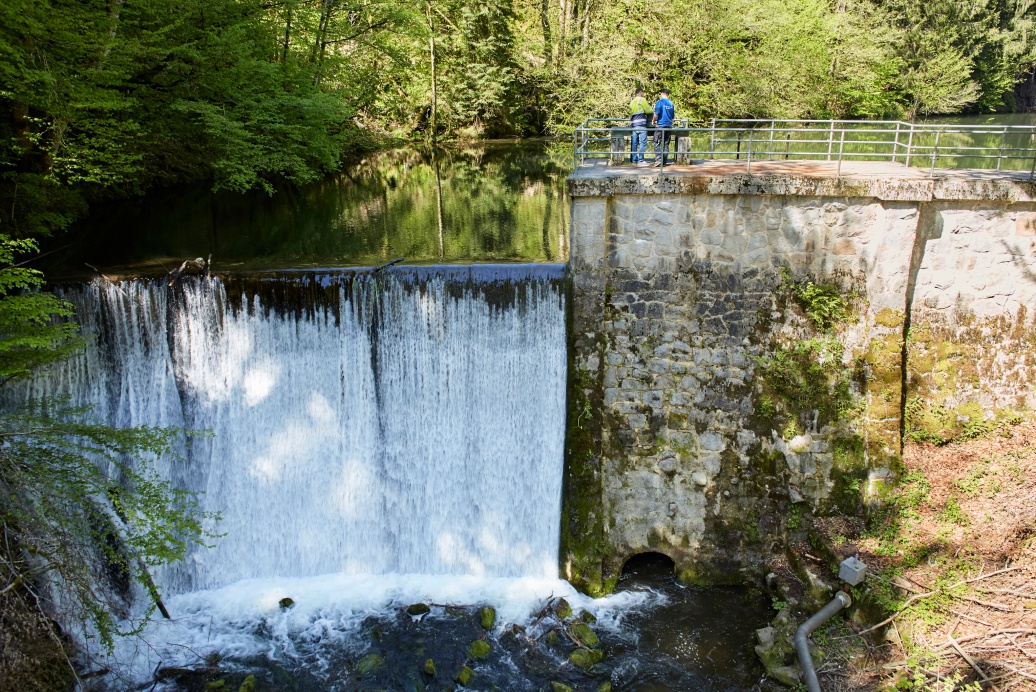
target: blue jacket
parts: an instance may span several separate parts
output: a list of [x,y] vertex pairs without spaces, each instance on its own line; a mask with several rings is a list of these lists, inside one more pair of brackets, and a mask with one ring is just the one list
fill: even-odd
[[654,109],[654,113],[656,117],[656,124],[661,127],[669,127],[673,124],[675,116],[675,107],[672,101],[665,97],[661,97],[656,103]]

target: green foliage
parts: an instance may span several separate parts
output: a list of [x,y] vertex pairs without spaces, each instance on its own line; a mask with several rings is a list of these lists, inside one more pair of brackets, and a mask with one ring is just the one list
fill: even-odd
[[782,600],[775,596],[771,600],[771,605],[772,609],[778,612],[789,606],[787,602]]
[[768,394],[784,401],[788,410],[804,417],[802,421],[794,419],[788,424],[805,425],[805,418],[812,420],[812,411],[818,412],[817,425],[821,426],[848,416],[858,405],[850,386],[851,371],[843,365],[844,346],[830,335],[795,342],[791,347],[779,347],[769,355],[758,359],[764,384]]
[[[171,452],[173,442],[183,436],[182,430],[149,428],[115,429],[91,419],[89,410],[64,406],[60,401],[32,400],[0,414],[0,527],[4,535],[0,552],[0,577],[6,584],[35,589],[46,583],[56,595],[49,599],[43,589],[34,601],[44,616],[55,616],[65,628],[80,627],[83,638],[95,638],[110,651],[115,636],[139,631],[148,617],[122,632],[114,613],[126,611],[121,601],[131,580],[155,594],[147,568],[181,560],[190,548],[214,536],[204,529],[219,517],[200,513],[192,496],[157,475],[152,461]],[[0,301],[0,371],[5,382],[32,374],[35,370],[68,357],[83,342],[67,319],[73,314],[70,306],[49,294],[33,292],[43,281],[38,273],[11,265],[15,253],[33,249],[32,243],[1,238],[0,247]]]
[[848,310],[846,301],[837,287],[830,284],[819,284],[808,280],[794,284],[792,290],[796,300],[803,309],[807,316],[819,330],[826,331],[835,324],[846,319],[848,315]]

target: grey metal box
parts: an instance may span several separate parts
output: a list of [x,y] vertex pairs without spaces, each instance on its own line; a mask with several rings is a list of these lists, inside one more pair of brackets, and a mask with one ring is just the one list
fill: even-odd
[[864,579],[866,575],[866,565],[855,557],[849,557],[842,561],[838,575],[841,580],[847,583],[851,586],[855,586],[861,583]]

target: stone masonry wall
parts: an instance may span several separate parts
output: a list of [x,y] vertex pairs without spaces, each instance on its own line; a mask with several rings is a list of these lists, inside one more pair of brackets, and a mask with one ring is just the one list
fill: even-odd
[[[572,302],[570,412],[562,536],[562,574],[590,594],[609,590],[628,556],[650,550],[670,555],[684,578],[693,581],[738,581],[758,575],[767,556],[780,551],[791,511],[843,512],[880,495],[896,472],[904,432],[915,436],[935,419],[957,420],[960,406],[985,420],[996,420],[1000,409],[1031,410],[1034,392],[1023,374],[1036,351],[1026,307],[1036,295],[1036,208],[1031,203],[911,200],[909,194],[870,196],[711,193],[707,190],[632,190],[613,183],[596,189],[586,180],[572,180]],[[838,325],[820,331],[790,295],[788,287],[809,280],[838,286],[850,309]],[[772,381],[774,357],[798,358],[807,349],[831,390],[816,400],[794,396],[796,383]],[[904,368],[903,353],[920,362],[922,368]],[[981,352],[980,366],[962,366]],[[900,415],[908,402],[910,424]],[[802,392],[818,390],[808,381]]]

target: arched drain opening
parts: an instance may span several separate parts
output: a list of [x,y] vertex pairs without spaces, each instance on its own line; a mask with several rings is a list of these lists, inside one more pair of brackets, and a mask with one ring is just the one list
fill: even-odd
[[620,581],[634,580],[639,581],[650,581],[660,578],[664,578],[673,575],[675,568],[675,561],[668,556],[658,552],[646,552],[633,555],[626,560],[621,571]]

